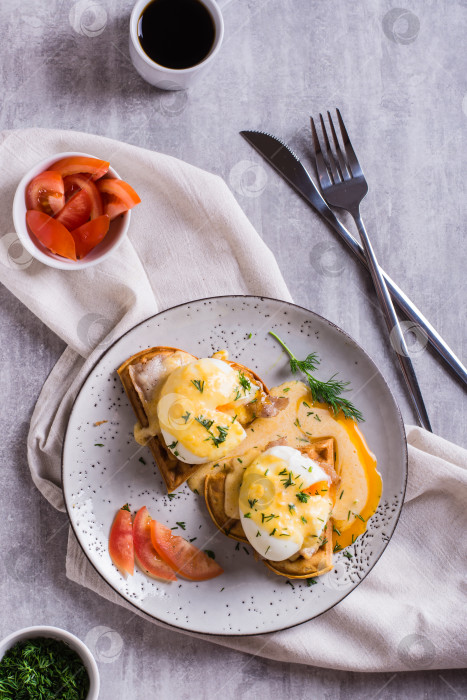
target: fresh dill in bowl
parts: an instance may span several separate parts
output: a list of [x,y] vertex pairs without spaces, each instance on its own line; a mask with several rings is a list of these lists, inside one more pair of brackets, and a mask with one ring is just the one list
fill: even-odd
[[39,637],[18,642],[6,652],[0,661],[0,699],[5,700],[50,700],[54,699],[67,700],[85,700],[89,692],[90,682],[87,671],[79,654],[62,641],[43,637]]

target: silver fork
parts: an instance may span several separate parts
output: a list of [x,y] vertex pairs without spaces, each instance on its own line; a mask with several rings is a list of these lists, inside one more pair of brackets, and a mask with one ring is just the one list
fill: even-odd
[[325,148],[323,154],[313,118],[311,116],[311,126],[317,171],[323,195],[329,205],[347,210],[355,220],[361,239],[368,265],[389,332],[392,345],[396,352],[405,379],[420,423],[425,429],[432,431],[431,425],[403,334],[389,293],[360,214],[360,205],[368,190],[367,183],[347,133],[340,111],[336,109],[343,145],[342,150],[329,110],[327,113],[335,151],[334,156],[323,117],[319,115]]

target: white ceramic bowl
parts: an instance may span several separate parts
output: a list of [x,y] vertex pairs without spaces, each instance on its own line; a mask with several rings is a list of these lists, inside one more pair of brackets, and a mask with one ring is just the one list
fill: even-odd
[[[13,202],[13,219],[16,232],[23,246],[34,258],[47,265],[55,268],[67,270],[79,270],[100,263],[115,251],[124,239],[130,224],[131,210],[111,222],[108,232],[103,240],[81,260],[74,261],[55,254],[42,245],[35,236],[30,233],[26,224],[26,208],[25,195],[27,187],[33,178],[49,168],[56,162],[62,158],[74,156],[101,157],[85,153],[75,152],[63,152],[54,155],[38,163],[26,173],[18,185]],[[109,176],[121,179],[116,171],[111,166],[108,172]]]
[[9,635],[0,642],[0,659],[3,658],[4,654],[19,641],[23,641],[40,637],[44,637],[62,641],[64,642],[79,655],[87,671],[90,681],[90,688],[86,700],[98,700],[100,684],[99,671],[95,660],[87,646],[76,636],[62,629],[52,626],[34,626],[22,629]]

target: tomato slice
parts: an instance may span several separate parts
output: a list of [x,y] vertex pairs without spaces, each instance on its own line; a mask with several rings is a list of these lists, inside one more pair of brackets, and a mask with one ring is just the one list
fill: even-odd
[[138,512],[135,517],[133,525],[133,535],[135,559],[140,568],[152,577],[168,581],[177,581],[176,577],[171,567],[164,561],[160,558],[152,544],[151,540],[150,523],[152,522],[146,507],[144,506]]
[[90,218],[94,219],[104,214],[104,209],[101,196],[96,186],[88,175],[82,174],[78,174],[76,175],[66,176],[64,179],[65,192],[68,194],[73,193],[78,189],[84,190],[87,194],[90,200],[91,206]]
[[54,253],[73,260],[77,260],[75,242],[73,236],[62,224],[43,212],[32,210],[26,211],[26,221],[29,228],[42,244]]
[[41,211],[50,215],[56,213],[65,205],[64,186],[62,177],[59,172],[51,171],[45,171],[32,179],[26,190],[26,209]]
[[64,225],[69,230],[75,229],[79,227],[89,220],[91,212],[91,201],[89,196],[85,190],[76,189],[67,200],[64,207],[55,215],[55,219]]
[[113,562],[125,578],[127,574],[133,575],[134,571],[134,555],[133,532],[131,513],[127,504],[118,511],[113,522],[109,538],[109,553]]
[[76,254],[79,259],[83,258],[95,247],[101,242],[107,233],[110,225],[110,219],[106,214],[94,219],[71,231],[71,234],[75,242],[76,248]]
[[58,161],[51,166],[51,170],[59,172],[63,178],[70,175],[85,173],[89,173],[93,180],[97,180],[105,175],[108,171],[110,165],[109,162],[95,158],[83,156],[74,156],[64,158]]
[[125,181],[113,178],[105,178],[100,180],[96,184],[99,191],[104,197],[105,214],[106,212],[112,220],[121,214],[132,208],[142,201],[133,188]]
[[181,537],[172,534],[170,529],[155,520],[151,520],[150,527],[152,544],[162,559],[166,562],[174,569],[176,573],[190,580],[197,581],[207,580],[218,576],[223,573],[223,569],[209,556]]

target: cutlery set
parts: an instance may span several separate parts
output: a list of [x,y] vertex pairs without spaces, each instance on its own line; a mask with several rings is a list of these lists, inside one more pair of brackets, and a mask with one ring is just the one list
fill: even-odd
[[[430,422],[404,336],[393,302],[421,330],[437,353],[455,373],[462,383],[467,387],[467,370],[450,348],[420,311],[379,265],[360,213],[360,205],[368,190],[368,185],[348,135],[341,113],[336,109],[341,139],[339,139],[331,114],[327,112],[329,125],[327,129],[323,115],[319,115],[322,139],[318,136],[315,120],[311,117],[311,128],[313,151],[321,192],[317,188],[306,169],[292,150],[279,139],[267,133],[256,131],[240,131],[242,135],[336,231],[371,274],[380,306],[384,316],[392,344],[394,348],[420,424],[425,429],[432,431]],[[330,207],[335,207],[349,212],[355,221],[361,240],[361,245],[342,224]],[[327,130],[331,133],[332,145]]]

